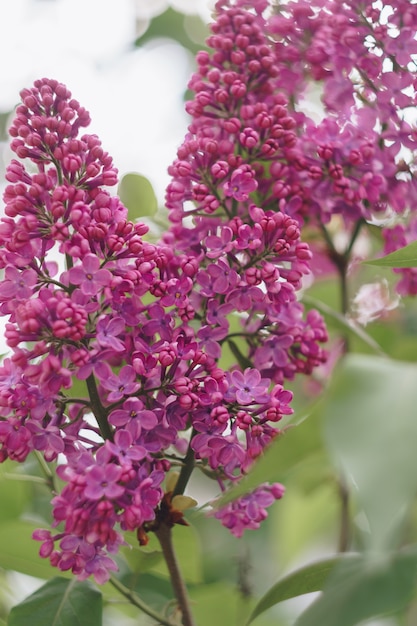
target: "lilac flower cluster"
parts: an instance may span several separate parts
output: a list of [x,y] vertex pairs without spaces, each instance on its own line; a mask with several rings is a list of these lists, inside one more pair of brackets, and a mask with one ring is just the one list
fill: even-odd
[[[8,168],[4,218],[0,221],[0,266],[5,275],[0,285],[0,313],[7,317],[6,338],[12,354],[0,366],[0,460],[24,461],[33,450],[49,461],[60,461],[57,472],[66,485],[53,499],[54,530],[39,530],[33,536],[42,543],[41,554],[62,570],[105,582],[116,566],[110,555],[117,552],[126,530],[136,531],[142,543],[171,500],[162,483],[170,467],[179,466],[182,491],[191,467],[200,467],[218,481],[221,490],[241,478],[279,431],[280,418],[291,413],[291,394],[282,385],[299,373],[309,374],[325,360],[326,327],[317,311],[305,312],[297,294],[311,269],[311,251],[299,234],[303,225],[322,234],[333,215],[341,215],[347,231],[355,233],[366,221],[410,214],[412,219],[383,230],[388,252],[408,242],[414,230],[416,128],[407,116],[415,105],[416,13],[405,0],[374,3],[312,0],[270,7],[268,1],[220,0],[206,51],[197,54],[198,69],[188,84],[195,97],[186,105],[191,118],[190,129],[169,171],[172,178],[166,193],[171,225],[157,246],[146,241],[147,226],[129,221],[126,208],[107,189],[117,183],[117,171],[95,135],[80,134],[90,117],[62,83],[44,78],[25,90],[10,131],[15,158]],[[259,526],[272,502],[284,494],[278,483],[261,487],[212,514],[237,536]],[[324,119],[316,124],[302,111],[300,103],[310,84],[322,85]],[[417,293],[416,270],[401,271],[400,293]],[[234,366],[224,368],[225,354],[234,357]],[[179,511],[171,511],[173,520],[182,519]]]
[[[217,320],[208,316],[209,308],[202,319],[219,338],[229,337],[229,344],[236,353],[236,348],[229,332],[227,314],[233,310],[240,315],[240,330],[231,335],[245,340],[248,349],[241,359],[248,358],[262,375],[280,383],[300,372],[309,373],[326,358],[319,344],[328,338],[321,316],[311,310],[304,320],[302,305],[297,301],[296,292],[300,289],[303,276],[309,273],[310,249],[300,238],[300,222],[292,216],[288,207],[302,202],[288,175],[287,163],[292,163],[299,124],[295,115],[290,112],[287,99],[279,85],[279,70],[261,13],[266,3],[255,3],[260,12],[256,15],[246,3],[218,3],[216,7],[219,14],[207,42],[213,53],[202,52],[197,55],[198,69],[188,86],[196,95],[186,106],[192,118],[188,134],[178,152],[178,159],[168,168],[173,180],[168,187],[166,201],[172,225],[163,241],[192,256],[199,269],[193,299],[194,309],[199,310],[206,299],[216,312]],[[288,206],[281,202],[288,197]]]
[[[365,222],[381,224],[386,253],[401,247],[415,238],[416,174],[417,141],[415,111],[416,102],[417,18],[415,3],[407,0],[387,0],[383,2],[347,2],[340,0],[291,1],[277,6],[262,26],[272,39],[279,86],[294,107],[294,113],[302,128],[283,177],[290,192],[281,201],[296,209],[292,214],[302,222],[324,226],[335,214],[341,216],[347,232],[355,232]],[[322,121],[316,123],[302,112],[302,101],[311,91],[311,87],[322,94]],[[401,276],[397,290],[403,295],[417,293],[416,269],[396,270]]]
[[[22,462],[35,450],[49,462],[59,460],[58,475],[67,485],[53,497],[53,530],[38,530],[33,536],[42,543],[40,554],[62,570],[70,570],[81,579],[93,575],[98,583],[105,582],[116,566],[112,556],[123,542],[123,530],[135,530],[141,543],[166,508],[163,480],[173,464],[189,471],[190,463],[213,475],[222,489],[240,478],[279,430],[276,424],[290,412],[291,393],[283,388],[283,381],[298,372],[308,372],[325,357],[317,343],[326,339],[324,324],[315,312],[302,320],[302,308],[294,296],[308,267],[309,253],[294,219],[251,202],[249,198],[258,185],[255,166],[230,156],[230,176],[211,175],[222,190],[223,212],[231,218],[224,224],[208,207],[202,182],[196,192],[211,218],[195,215],[196,227],[186,233],[178,200],[176,221],[158,246],[144,240],[146,226],[129,222],[125,206],[106,189],[117,182],[117,171],[95,135],[79,134],[90,118],[64,85],[46,78],[23,90],[10,133],[17,158],[8,167],[4,217],[0,223],[0,266],[5,272],[0,287],[0,312],[7,317],[6,338],[12,354],[0,366],[0,456]],[[246,528],[255,528],[266,515],[266,507],[283,495],[281,485],[265,485],[217,515],[236,536]],[[227,344],[237,361],[230,371],[221,367],[220,360]],[[234,334],[229,327],[233,316],[242,322],[242,330]],[[186,158],[172,168],[193,167]],[[282,118],[281,107],[273,114]]]
[[248,529],[258,529],[261,523],[267,516],[266,508],[270,506],[276,499],[280,499],[284,493],[284,487],[278,483],[272,485],[266,484],[261,485],[252,492],[234,501],[223,507],[214,513],[215,517],[220,520],[225,527],[230,529],[235,536],[241,537],[244,531]]
[[[246,232],[248,211],[252,204],[293,218],[300,227],[307,225],[314,248],[324,251],[334,265],[343,269],[357,234],[368,223],[382,225],[385,254],[415,240],[416,170],[416,101],[417,19],[413,1],[403,0],[364,3],[335,0],[291,1],[274,5],[266,0],[219,0],[216,5],[217,16],[208,44],[214,53],[201,52],[197,57],[199,68],[189,85],[196,95],[187,108],[193,119],[188,136],[171,171],[174,178],[168,190],[168,203],[174,223],[189,214],[196,217],[195,223],[202,232],[214,230],[220,209],[231,223],[218,228],[215,253],[227,254],[239,247],[232,235],[237,202],[244,219]],[[416,269],[395,269],[400,278],[397,289],[401,295],[417,294]],[[332,242],[327,226],[335,216],[341,219],[348,239],[347,248],[341,252]],[[320,121],[311,118],[309,99],[313,93],[321,94]],[[251,233],[251,246],[259,242],[259,233]],[[209,246],[214,242],[210,233]]]

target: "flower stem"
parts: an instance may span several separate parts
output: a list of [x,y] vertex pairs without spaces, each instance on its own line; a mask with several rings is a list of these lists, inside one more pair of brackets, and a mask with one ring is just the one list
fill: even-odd
[[[349,489],[344,476],[341,472],[338,478],[338,492],[340,500],[340,523],[338,547],[338,551],[342,553],[347,551],[349,546],[350,530],[349,502],[350,498]],[[341,298],[341,308],[343,316],[346,316],[349,308],[349,302],[347,278],[347,270],[349,254],[342,257],[343,261],[338,266],[340,280]],[[347,354],[350,349],[348,333],[343,336],[343,353]]]
[[193,471],[195,463],[195,459],[194,452],[191,446],[191,441],[194,435],[195,435],[195,431],[193,429],[190,439],[190,443],[185,457],[184,458],[182,467],[176,484],[173,492],[173,496],[183,494],[189,479]]
[[187,590],[179,568],[172,541],[172,527],[162,522],[154,531],[160,543],[170,576],[172,586],[182,614],[182,626],[196,626],[192,614]]
[[132,604],[143,611],[143,612],[156,620],[159,625],[166,626],[176,626],[171,621],[164,617],[154,610],[144,602],[132,591],[124,585],[118,580],[115,577],[111,576],[109,582]]
[[100,400],[95,379],[92,373],[86,381],[90,399],[91,401],[91,408],[94,415],[96,419],[102,435],[104,439],[112,441],[113,439],[113,434],[109,425],[107,418],[106,412]]
[[[321,227],[322,232],[329,249],[329,254],[337,269],[339,275],[340,287],[340,306],[343,317],[346,318],[349,308],[349,297],[348,288],[347,271],[353,247],[365,221],[361,219],[356,222],[348,245],[343,253],[337,252],[330,235],[323,224]],[[351,532],[350,527],[350,520],[349,509],[350,497],[349,488],[345,476],[341,473],[338,478],[338,493],[340,501],[340,524],[338,546],[338,551],[342,553],[347,551],[349,547],[350,537]],[[343,351],[346,355],[350,350],[348,333],[345,333],[343,337]]]
[[338,548],[339,553],[343,553],[348,550],[350,538],[350,527],[349,504],[350,496],[348,486],[343,475],[341,474],[338,479],[338,488],[340,500],[340,526]]
[[41,453],[37,451],[34,451],[34,455],[36,458],[45,477],[45,479],[43,479],[53,493],[56,493],[57,491],[55,480],[55,475]]

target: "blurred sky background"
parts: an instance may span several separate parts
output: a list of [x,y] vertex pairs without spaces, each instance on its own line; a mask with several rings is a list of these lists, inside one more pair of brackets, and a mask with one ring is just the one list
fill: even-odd
[[[136,171],[150,178],[161,205],[168,178],[166,170],[183,138],[188,121],[184,109],[184,92],[194,66],[193,54],[173,39],[160,37],[148,40],[140,48],[134,45],[139,36],[146,36],[152,19],[160,17],[167,9],[186,14],[183,23],[188,35],[197,45],[204,40],[204,25],[209,21],[214,2],[210,0],[2,0],[0,4],[0,113],[4,127],[10,124],[10,113],[19,101],[19,93],[22,88],[31,86],[34,80],[44,77],[54,78],[66,84],[72,94],[91,114],[92,122],[85,132],[98,134],[104,147],[112,156],[121,176],[130,171]],[[3,189],[5,168],[12,157],[4,132],[1,138],[0,178]],[[172,20],[172,37],[176,35],[176,23]]]

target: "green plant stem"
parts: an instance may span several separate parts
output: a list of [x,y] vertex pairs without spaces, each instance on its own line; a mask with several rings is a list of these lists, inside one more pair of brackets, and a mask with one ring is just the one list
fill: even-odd
[[[346,317],[349,309],[349,298],[347,274],[347,270],[354,245],[357,238],[364,223],[364,220],[358,220],[352,232],[349,243],[344,252],[341,253],[336,250],[331,237],[324,225],[321,225],[322,232],[329,249],[329,255],[336,267],[339,275],[340,293],[340,306],[343,317]],[[349,510],[350,500],[350,495],[348,485],[344,475],[340,474],[338,480],[338,491],[340,502],[340,525],[338,545],[338,551],[342,553],[347,551],[349,547],[351,531]],[[350,348],[348,335],[345,332],[343,338],[344,345],[343,354],[348,353]]]
[[38,476],[34,476],[26,474],[3,473],[1,477],[8,480],[12,480],[24,482],[31,482],[41,484],[50,487],[50,482],[48,479]]
[[338,489],[340,501],[340,525],[338,545],[338,552],[343,553],[348,551],[350,540],[350,525],[349,506],[350,496],[349,489],[343,474],[341,473],[338,479]]
[[[187,589],[181,574],[174,550],[172,539],[172,528],[162,521],[159,526],[153,530],[159,541],[169,573],[173,589],[180,609],[182,614],[182,622],[183,626],[195,626],[191,611],[188,593]],[[190,441],[186,455],[183,460],[183,462],[177,482],[173,491],[173,496],[183,494],[193,471],[195,464],[195,457],[194,452],[191,446],[191,441],[195,433],[193,428],[190,438]]]
[[182,626],[196,626],[192,615],[188,593],[180,571],[177,559],[175,553],[172,540],[172,528],[163,522],[154,531],[159,541],[166,562],[170,577],[172,586],[182,615]]
[[344,255],[348,261],[350,259],[350,255],[357,238],[362,228],[366,223],[364,219],[359,219],[356,223],[354,229],[353,229],[350,241],[345,251]]
[[68,270],[72,268],[73,266],[73,261],[72,257],[68,254],[65,255],[66,261],[66,265]]
[[[173,493],[173,497],[176,495],[180,495],[184,493],[186,486],[193,471],[195,464],[195,458],[193,449],[191,448],[191,444],[189,444],[188,449],[186,455],[183,460],[183,464],[176,484]],[[195,434],[195,431],[193,429],[190,439],[190,443]]]
[[[340,502],[340,524],[338,546],[338,552],[343,553],[348,550],[350,539],[350,521],[349,508],[350,498],[349,489],[344,475],[340,473],[338,479],[338,490]],[[340,287],[341,307],[342,313],[345,317],[349,308],[349,300],[347,278],[347,270],[349,255],[347,252],[338,266],[340,282]],[[345,333],[343,337],[343,350],[344,354],[348,353],[350,348],[348,335]]]
[[[342,314],[345,315],[347,314],[349,307],[349,300],[347,278],[347,259],[344,263],[341,262],[338,267],[340,283],[340,290],[341,306]],[[343,338],[344,346],[344,353],[349,352],[349,338],[347,334],[344,334]]]
[[116,589],[132,604],[157,621],[157,623],[163,626],[177,626],[172,622],[164,617],[157,612],[140,599],[136,594],[124,585],[118,580],[115,577],[111,576],[109,582]]
[[107,416],[106,411],[101,403],[99,396],[95,379],[92,373],[86,381],[90,399],[92,411],[97,421],[101,434],[104,439],[112,441],[113,439],[113,434],[107,420]]
[[55,493],[57,492],[57,489],[55,481],[55,474],[51,470],[51,469],[41,453],[34,451],[34,454],[36,458],[45,477],[46,482],[51,491]]

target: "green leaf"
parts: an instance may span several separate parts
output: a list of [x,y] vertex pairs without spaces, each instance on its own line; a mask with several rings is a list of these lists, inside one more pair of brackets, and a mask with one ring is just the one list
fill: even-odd
[[363,539],[369,549],[379,550],[396,544],[398,531],[404,520],[417,489],[417,456],[416,452],[417,426],[415,411],[417,404],[417,365],[375,357],[355,354],[346,356],[336,371],[323,409],[324,429],[330,452],[334,458],[335,464],[350,481],[369,524],[369,532],[364,533]]
[[142,46],[147,42],[155,38],[170,38],[175,40],[194,54],[196,54],[204,45],[204,39],[209,34],[206,24],[198,27],[205,29],[205,34],[200,35],[201,41],[197,45],[190,35],[193,34],[193,39],[197,33],[195,29],[196,25],[194,23],[193,33],[190,32],[190,27],[189,22],[182,13],[178,12],[169,7],[165,12],[154,18],[146,32],[135,42],[135,46]]
[[69,580],[58,577],[49,581],[34,593],[12,609],[8,622],[9,626],[61,626],[102,626],[102,597],[100,592],[87,581],[79,582],[75,579]]
[[400,268],[417,267],[417,240],[408,245],[385,256],[377,259],[364,261],[364,263],[371,265]]
[[[202,563],[201,548],[199,538],[195,528],[191,525],[187,526],[176,525],[173,530],[173,539],[174,549],[178,559],[181,572],[186,582],[196,584],[202,582]],[[154,572],[168,576],[168,572],[165,561],[156,564],[153,568]],[[152,550],[153,542],[152,536],[148,545]],[[155,540],[155,545],[159,547],[159,543]]]
[[134,221],[145,216],[153,216],[157,209],[157,200],[152,186],[148,179],[137,173],[132,172],[123,176],[118,188],[118,194],[123,204],[127,207],[130,220]]
[[[33,531],[41,526],[41,524],[34,524],[26,521],[18,520],[13,521],[0,524],[0,567],[7,570],[12,570],[43,579],[47,579],[56,575],[57,569],[51,566],[48,559],[39,557],[39,550],[41,543],[32,539],[32,535]],[[63,576],[73,576],[70,573],[66,574],[62,573]]]
[[361,557],[354,555],[344,555],[330,558],[305,566],[289,574],[273,585],[259,601],[253,610],[247,622],[247,625],[251,624],[259,615],[280,602],[305,594],[322,590],[329,576],[336,565],[347,559],[352,560],[361,560]]
[[[334,481],[327,479],[313,489],[303,488],[298,483],[301,477],[297,477],[297,484],[293,479],[288,485],[288,489],[281,505],[272,508],[270,513],[277,554],[282,567],[292,563],[303,552],[322,539],[328,542],[334,537],[332,544],[336,545],[340,505],[337,498]],[[306,463],[304,472],[317,479],[323,469],[316,463]],[[314,460],[319,462],[320,458]]]
[[331,623],[340,626],[354,626],[372,617],[381,616],[400,612],[406,608],[413,598],[417,581],[417,551],[415,546],[410,550],[391,555],[383,554],[368,554],[361,557],[348,560],[343,559],[330,575],[323,594],[305,610],[296,622],[295,626],[322,626],[329,623],[329,616],[331,616]]
[[24,481],[23,477],[19,480],[19,466],[8,459],[0,464],[0,500],[1,504],[0,511],[0,523],[16,519],[25,511],[30,495],[30,489],[28,483]]
[[124,538],[129,545],[120,547],[120,551],[124,556],[131,572],[137,574],[145,572],[151,569],[156,565],[161,562],[163,558],[163,554],[161,550],[151,549],[147,547],[139,547],[135,533],[131,532],[125,532]]

